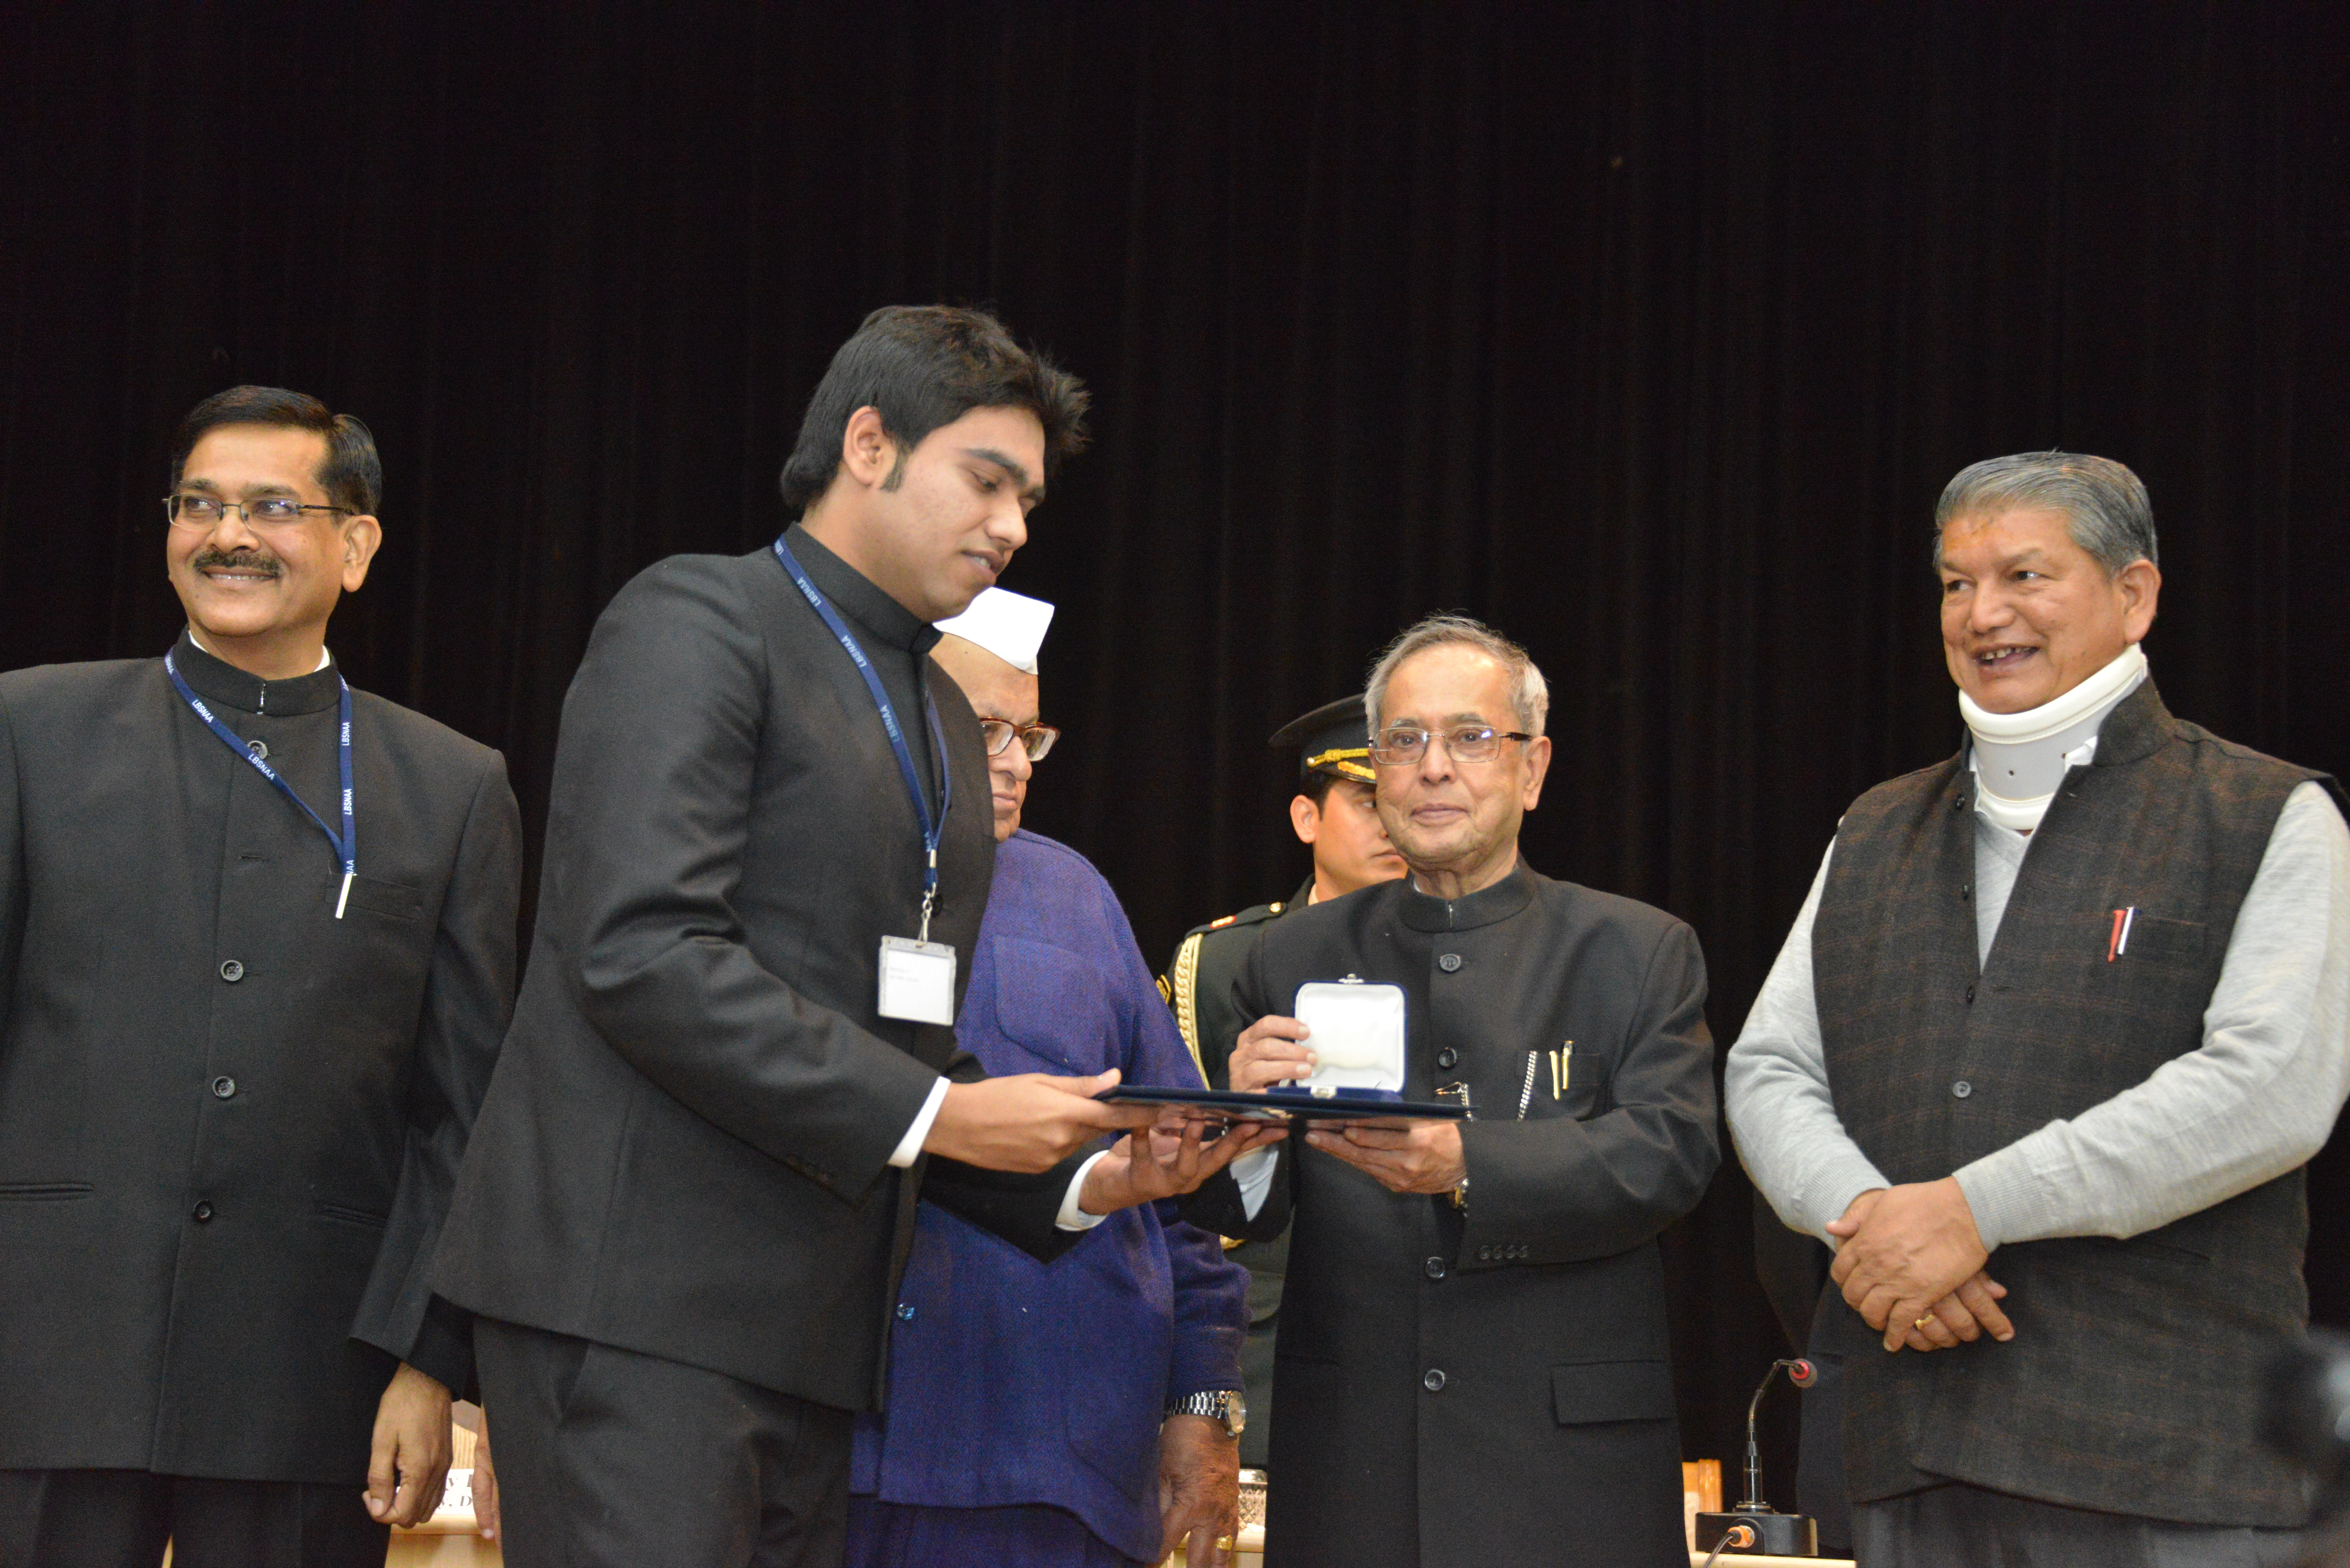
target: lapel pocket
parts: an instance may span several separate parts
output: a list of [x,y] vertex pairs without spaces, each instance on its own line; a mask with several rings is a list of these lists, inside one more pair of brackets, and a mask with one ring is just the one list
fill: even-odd
[[403,885],[359,876],[353,878],[349,895],[349,907],[399,920],[414,920],[421,918],[423,910],[423,895],[421,890]]
[[[2116,952],[2115,963],[2195,963],[2204,956],[2210,930],[2204,924],[2151,916],[2142,909],[2129,919],[2126,950]],[[2105,917],[2106,930],[2100,934],[2110,941],[2111,915]]]

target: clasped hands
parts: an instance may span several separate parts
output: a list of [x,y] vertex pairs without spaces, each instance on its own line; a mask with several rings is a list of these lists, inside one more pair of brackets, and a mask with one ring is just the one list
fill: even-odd
[[1988,1332],[2000,1342],[2013,1338],[2013,1328],[1997,1303],[2008,1292],[1984,1272],[1989,1258],[1963,1193],[1953,1178],[1873,1189],[1856,1197],[1841,1218],[1825,1228],[1841,1243],[1830,1273],[1846,1301],[1883,1339],[1886,1351],[1948,1349]]
[[[1388,1121],[1317,1122],[1305,1135],[1306,1144],[1362,1171],[1394,1193],[1443,1194],[1456,1189],[1468,1172],[1458,1123]],[[1229,1064],[1230,1081],[1235,1090],[1257,1092],[1277,1084],[1305,1078],[1316,1068],[1319,1060],[1305,1043],[1311,1030],[1298,1018],[1269,1015],[1250,1025],[1240,1036]]]

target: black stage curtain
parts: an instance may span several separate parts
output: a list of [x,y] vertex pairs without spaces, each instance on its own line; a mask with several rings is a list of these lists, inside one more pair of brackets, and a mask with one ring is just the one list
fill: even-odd
[[[1523,639],[1550,675],[1559,758],[1525,846],[1540,869],[1659,903],[1695,923],[1712,964],[1715,1032],[1732,1038],[1846,802],[1868,784],[1948,754],[1960,734],[1927,570],[1929,506],[1950,472],[1981,456],[2059,445],[2128,461],[2155,495],[2169,587],[2149,652],[2171,705],[2225,734],[2309,764],[2350,770],[2350,625],[2340,579],[2350,447],[2345,12],[2319,5],[1662,3],[1535,6],[1186,4],[452,6],[379,3],[11,5],[5,28],[12,104],[0,194],[0,539],[16,571],[0,663],[157,654],[178,624],[160,559],[167,432],[198,398],[236,380],[295,385],[371,421],[388,464],[385,554],[333,639],[359,681],[504,749],[535,835],[564,690],[596,613],[625,578],[666,553],[752,549],[782,524],[773,477],[827,356],[870,306],[891,301],[990,302],[1094,385],[1099,444],[1059,481],[1006,585],[1057,601],[1045,701],[1069,736],[1036,780],[1030,822],[1089,854],[1122,893],[1154,962],[1189,924],[1292,889],[1305,863],[1282,815],[1291,776],[1263,740],[1288,717],[1354,688],[1381,641],[1430,608],[1465,608]],[[1745,1395],[1781,1341],[1754,1284],[1748,1190],[1733,1163],[1669,1243],[1688,1451],[1735,1459]],[[2350,1317],[2349,1173],[2321,1160],[2311,1272],[2320,1316]]]

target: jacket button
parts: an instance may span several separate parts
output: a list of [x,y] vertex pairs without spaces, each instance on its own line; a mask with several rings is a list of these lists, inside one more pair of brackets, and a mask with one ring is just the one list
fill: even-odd
[[1971,895],[1971,882],[1962,884],[1960,892],[1960,896],[1962,901],[1970,899]]
[[245,745],[249,754],[257,760],[265,761],[269,754],[269,749],[264,741],[257,739],[246,741]]
[[1952,1085],[1951,1092],[1954,1097],[1962,1099],[1970,1096],[1973,1091],[1970,1082],[1961,1079]]
[[1436,1058],[1437,1065],[1442,1069],[1450,1069],[1455,1066],[1459,1059],[1457,1049],[1448,1046],[1440,1050]]
[[1463,961],[1459,953],[1448,952],[1440,956],[1438,961],[1439,968],[1449,974],[1461,970]]
[[209,1200],[201,1200],[194,1205],[192,1210],[192,1218],[199,1223],[207,1222],[213,1217],[214,1210]]
[[224,981],[232,983],[241,981],[246,971],[241,961],[233,959],[224,961],[220,965],[218,972]]
[[1445,1386],[1447,1380],[1446,1375],[1442,1370],[1432,1368],[1424,1373],[1422,1380],[1424,1388],[1432,1393],[1440,1391]]
[[1424,1272],[1430,1280],[1440,1281],[1446,1276],[1447,1266],[1443,1258],[1440,1256],[1430,1256],[1424,1262]]
[[913,1321],[917,1314],[915,1306],[910,1303],[900,1303],[896,1309],[896,1314],[900,1321]]
[[1964,991],[1964,1001],[1970,1005],[1975,998],[1976,991],[1975,986],[1970,984]]
[[234,1078],[226,1075],[216,1076],[211,1083],[210,1090],[214,1097],[224,1100],[232,1097],[235,1095],[237,1086]]

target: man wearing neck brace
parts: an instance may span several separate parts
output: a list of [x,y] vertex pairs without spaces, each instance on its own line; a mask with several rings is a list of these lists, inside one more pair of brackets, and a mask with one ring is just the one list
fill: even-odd
[[2296,1475],[2259,1440],[2260,1368],[2267,1351],[2305,1321],[2303,1164],[2324,1144],[2350,1083],[2350,850],[2334,780],[2223,741],[2166,711],[2141,650],[2161,587],[2150,505],[2136,474],[2109,460],[2053,452],[1990,460],[1960,472],[1936,509],[1943,638],[1969,737],[1955,758],[1872,789],[1851,806],[1727,1064],[1727,1109],[1744,1165],[1783,1221],[1839,1249],[1814,1328],[1814,1354],[1843,1359],[1845,1474],[1862,1564],[2287,1563],[2307,1504]]

